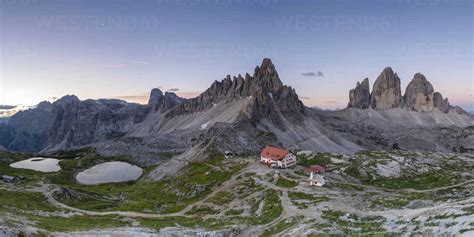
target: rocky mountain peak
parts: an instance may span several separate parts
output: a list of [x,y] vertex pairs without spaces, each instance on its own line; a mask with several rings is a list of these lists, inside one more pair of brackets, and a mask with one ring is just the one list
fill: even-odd
[[366,109],[369,108],[370,104],[370,95],[369,82],[368,78],[365,78],[362,82],[362,83],[358,82],[355,88],[350,90],[349,95],[349,102],[348,107],[358,108],[362,109]]
[[382,73],[388,75],[395,74],[397,73],[394,73],[393,69],[390,67],[388,66],[384,68]]
[[180,97],[174,93],[172,92],[165,92],[163,99],[164,97],[164,99],[162,107],[166,110],[167,110],[183,102],[185,99]]
[[171,92],[167,92],[163,93],[160,89],[156,88],[155,88],[151,91],[148,105],[150,106],[157,111],[161,109],[162,111],[163,112],[168,110],[183,102],[185,99],[182,98],[176,95],[175,93]]
[[151,91],[149,100],[148,105],[153,105],[159,103],[160,100],[163,95],[163,93],[160,89],[156,88],[152,89]]
[[68,104],[80,102],[79,98],[77,96],[73,95],[68,95],[64,96],[58,100],[53,103],[58,104],[64,104],[62,105]]
[[371,95],[371,104],[372,108],[377,109],[387,109],[400,107],[402,101],[400,83],[400,79],[396,73],[394,73],[391,67],[386,67],[378,77],[375,82],[373,88]]
[[258,87],[260,87],[264,90],[268,90],[273,93],[274,92],[278,91],[279,89],[283,87],[283,83],[281,81],[275,68],[270,58],[265,58],[262,62],[260,66],[261,67],[257,66],[255,69],[254,76],[253,76],[256,80]]
[[423,74],[417,72],[411,82],[407,86],[405,94],[403,98],[404,104],[408,109],[419,112],[428,112],[433,110],[434,106],[433,98],[434,94],[434,89],[432,85],[426,78]]
[[273,116],[271,120],[277,123],[283,123],[277,119],[279,113],[292,118],[297,118],[301,120],[304,110],[304,106],[297,96],[295,91],[290,87],[283,85],[271,60],[265,57],[260,66],[255,67],[254,76],[250,76],[247,72],[244,79],[241,75],[231,78],[229,74],[221,81],[214,81],[208,89],[197,97],[186,101],[170,111],[166,116],[175,116],[209,109],[216,104],[223,102],[227,103],[245,98],[252,98],[252,102],[247,111],[253,121],[257,121],[261,118],[267,118]]

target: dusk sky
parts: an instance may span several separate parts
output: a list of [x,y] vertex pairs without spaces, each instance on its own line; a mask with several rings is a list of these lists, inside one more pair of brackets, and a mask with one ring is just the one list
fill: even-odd
[[22,104],[31,105],[68,94],[76,94],[80,99],[97,98],[117,98],[144,102],[152,88],[161,87],[163,91],[175,88],[180,96],[192,97],[207,89],[214,80],[221,80],[228,74],[233,75],[251,73],[264,57],[271,57],[283,82],[295,88],[304,104],[325,108],[344,108],[347,104],[349,91],[357,82],[368,76],[371,86],[384,67],[391,66],[402,79],[402,94],[415,73],[420,72],[453,104],[461,105],[468,110],[474,110],[473,25],[473,0],[369,0],[353,1],[329,0],[325,1],[245,0],[152,0],[148,1],[104,0],[43,1],[39,0],[1,0],[0,28],[1,51],[0,66],[0,104]]

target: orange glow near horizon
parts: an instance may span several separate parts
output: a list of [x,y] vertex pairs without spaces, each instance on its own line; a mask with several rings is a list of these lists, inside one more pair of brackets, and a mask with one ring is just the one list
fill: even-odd
[[[149,93],[144,93],[142,94],[135,95],[115,96],[109,98],[114,99],[118,99],[133,103],[146,104],[148,103],[149,97]],[[182,92],[176,92],[177,95],[184,98],[188,99],[193,98],[198,96],[201,92],[189,91],[184,91]]]

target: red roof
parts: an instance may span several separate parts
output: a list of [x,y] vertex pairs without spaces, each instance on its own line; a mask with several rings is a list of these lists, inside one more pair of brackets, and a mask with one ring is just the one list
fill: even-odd
[[325,172],[325,168],[323,166],[317,165],[313,165],[304,169],[306,170],[304,171],[309,172],[319,173],[323,173]]
[[260,156],[274,160],[282,160],[289,152],[288,150],[281,148],[274,147],[270,146],[266,146],[262,151],[260,154]]

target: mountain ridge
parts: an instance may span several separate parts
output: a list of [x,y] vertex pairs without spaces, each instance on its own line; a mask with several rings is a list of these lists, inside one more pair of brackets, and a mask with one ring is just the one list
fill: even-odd
[[[164,93],[156,88],[151,91],[148,105],[134,104],[119,100],[80,100],[74,95],[66,96],[53,103],[43,101],[34,109],[21,112],[11,118],[8,124],[0,125],[1,145],[10,150],[38,152],[44,152],[88,146],[95,146],[99,152],[108,155],[131,155],[148,163],[157,163],[165,153],[189,154],[184,159],[194,159],[190,153],[199,154],[200,150],[210,148],[221,150],[228,149],[238,153],[255,152],[268,143],[294,149],[308,149],[349,153],[365,149],[390,149],[394,143],[401,143],[401,148],[414,149],[411,145],[390,136],[392,129],[404,131],[408,137],[417,137],[409,129],[422,129],[430,134],[437,134],[420,144],[434,144],[443,137],[440,131],[446,127],[460,132],[465,130],[463,126],[474,125],[474,120],[457,107],[453,106],[437,92],[433,92],[431,85],[422,74],[417,74],[409,85],[411,89],[402,96],[400,89],[400,80],[395,72],[387,66],[380,75],[375,90],[369,91],[369,80],[365,79],[350,91],[348,108],[340,111],[329,111],[315,110],[304,106],[293,88],[282,83],[271,59],[265,58],[259,66],[255,67],[253,75],[247,74],[232,77],[228,75],[221,81],[214,81],[208,89],[195,98],[184,99],[171,92]],[[468,129],[467,137],[460,140],[455,146],[468,146],[474,136]],[[427,146],[426,150],[451,150],[458,149],[448,144],[437,146]],[[419,100],[428,93],[429,103],[420,107]],[[416,110],[424,107],[444,111],[442,115],[427,109]],[[409,118],[406,124],[399,122],[399,118]],[[380,143],[384,133],[388,142]],[[228,135],[236,133],[236,139]],[[353,112],[359,109],[366,112]],[[416,149],[426,149],[421,146]],[[386,124],[391,120],[395,122]]]

